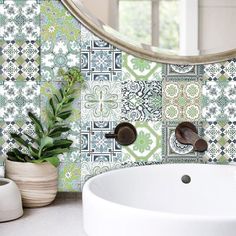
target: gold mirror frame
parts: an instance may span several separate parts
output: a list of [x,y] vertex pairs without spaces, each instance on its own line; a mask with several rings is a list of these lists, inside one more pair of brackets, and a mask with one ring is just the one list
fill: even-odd
[[236,49],[231,50],[220,53],[216,53],[212,54],[196,56],[182,56],[174,55],[171,51],[165,50],[159,50],[151,46],[142,44],[138,44],[129,40],[125,39],[121,34],[110,27],[106,25],[101,21],[92,15],[85,7],[80,0],[60,0],[64,5],[75,18],[77,19],[86,27],[97,36],[125,52],[144,59],[161,63],[174,64],[190,64],[188,65],[197,64],[207,64],[224,61],[236,58]]

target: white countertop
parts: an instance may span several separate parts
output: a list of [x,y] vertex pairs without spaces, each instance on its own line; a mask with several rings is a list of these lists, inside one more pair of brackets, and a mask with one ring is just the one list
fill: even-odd
[[67,199],[63,198],[57,199],[54,203],[49,206],[41,208],[29,209],[25,209],[23,217],[17,220],[9,222],[4,223],[0,223],[0,235],[3,236],[66,236],[87,236],[83,230],[82,221],[82,201],[80,196],[79,198],[75,198]]

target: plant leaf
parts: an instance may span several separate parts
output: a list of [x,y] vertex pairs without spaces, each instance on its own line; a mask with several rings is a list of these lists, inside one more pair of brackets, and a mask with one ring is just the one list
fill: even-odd
[[40,145],[40,149],[44,149],[42,148],[53,146],[53,138],[46,136],[47,137],[43,137],[41,140]]
[[37,129],[43,133],[44,133],[44,131],[43,127],[41,123],[38,119],[33,113],[29,112],[28,114],[29,118],[30,118],[37,128]]
[[34,160],[31,162],[35,163],[39,163],[48,162],[54,166],[57,167],[58,166],[60,162],[58,157],[57,157],[51,156],[53,157],[46,157],[38,160]]
[[65,153],[66,152],[70,149],[67,148],[56,148],[58,149],[48,150],[50,151],[45,151],[43,154],[44,157],[49,157],[54,156]]
[[55,114],[55,107],[53,101],[53,100],[54,99],[50,98],[49,102],[52,109],[54,116]]
[[53,146],[50,147],[45,150],[45,151],[49,151],[60,148],[63,149],[61,148],[65,149],[64,148],[70,149],[68,148],[72,145],[73,141],[71,140],[65,139],[62,139],[58,140],[54,140]]
[[69,117],[71,116],[72,112],[73,111],[66,111],[59,113],[58,116],[60,118],[63,120],[65,120]]
[[20,144],[26,147],[28,147],[28,143],[19,135],[15,133],[11,133],[10,136]]
[[50,132],[48,136],[51,137],[59,137],[62,133],[67,132],[71,129],[70,128],[65,126],[66,127],[60,126],[62,127],[58,126],[60,127],[55,128]]

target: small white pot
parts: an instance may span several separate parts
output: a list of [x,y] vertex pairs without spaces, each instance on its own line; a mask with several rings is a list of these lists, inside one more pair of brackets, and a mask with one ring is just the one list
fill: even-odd
[[0,222],[8,221],[16,219],[22,216],[23,214],[22,204],[21,195],[19,190],[17,186],[12,180],[3,178],[0,178]]
[[12,179],[16,183],[20,190],[23,202],[23,207],[40,207],[48,205],[55,199],[57,192],[57,179],[58,177],[57,170],[54,166],[47,162],[39,164],[29,163],[17,162],[6,160],[6,174],[7,178]]

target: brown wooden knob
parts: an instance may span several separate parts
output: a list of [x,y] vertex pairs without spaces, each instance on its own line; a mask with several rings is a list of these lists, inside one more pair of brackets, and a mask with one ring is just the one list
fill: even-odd
[[182,123],[178,125],[175,131],[175,133],[177,141],[178,141],[183,144],[189,144],[193,145],[195,151],[197,151],[202,152],[207,150],[208,146],[207,142],[205,140],[198,136],[198,132],[196,126],[193,124],[189,122],[182,122]]

